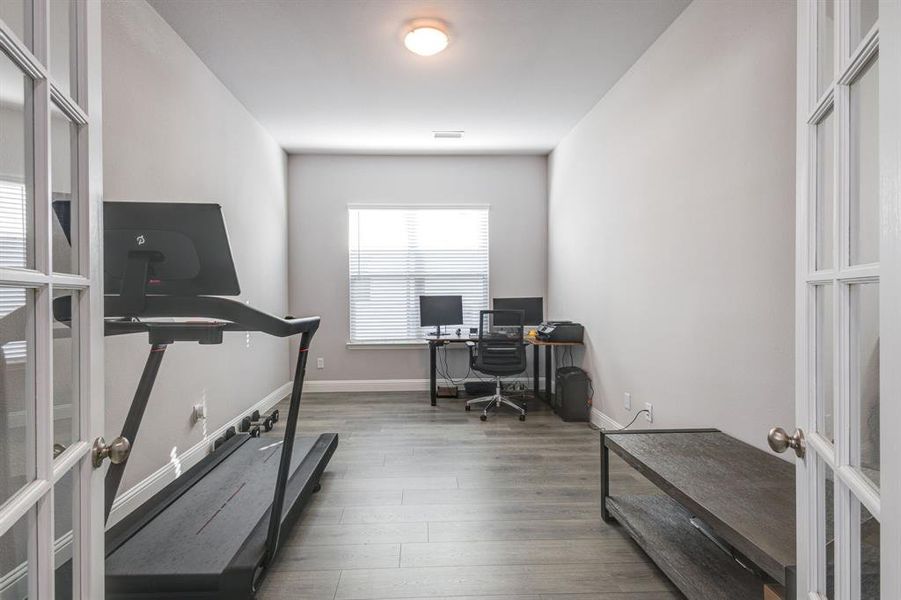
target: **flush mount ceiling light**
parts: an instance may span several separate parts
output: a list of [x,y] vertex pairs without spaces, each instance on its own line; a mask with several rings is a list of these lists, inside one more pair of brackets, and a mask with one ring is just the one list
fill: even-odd
[[404,44],[407,49],[416,54],[422,56],[431,56],[439,53],[445,49],[449,42],[449,37],[443,24],[437,21],[430,20],[426,22],[416,22],[411,24],[412,29],[410,29],[404,38]]

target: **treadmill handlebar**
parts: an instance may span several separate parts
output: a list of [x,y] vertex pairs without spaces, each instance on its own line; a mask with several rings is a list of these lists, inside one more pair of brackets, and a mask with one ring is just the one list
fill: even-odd
[[104,311],[107,318],[141,317],[171,317],[221,319],[237,326],[226,328],[231,331],[258,331],[278,337],[288,337],[305,333],[314,334],[319,327],[320,317],[290,318],[280,318],[233,299],[210,296],[196,296],[182,297],[176,296],[150,295],[144,296],[144,305],[139,314],[128,314],[127,306],[120,296],[110,295],[105,297]]

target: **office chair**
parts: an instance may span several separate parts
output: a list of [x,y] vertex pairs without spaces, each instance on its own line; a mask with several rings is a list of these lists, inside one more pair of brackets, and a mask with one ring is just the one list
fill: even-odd
[[487,403],[479,418],[486,422],[489,409],[503,405],[511,408],[518,412],[520,421],[525,421],[526,409],[502,395],[501,376],[515,375],[526,370],[526,356],[523,337],[523,325],[524,313],[520,310],[482,310],[480,316],[479,337],[477,342],[467,342],[470,355],[470,365],[472,369],[495,377],[496,390],[494,395],[466,401],[465,410],[470,411],[472,405]]

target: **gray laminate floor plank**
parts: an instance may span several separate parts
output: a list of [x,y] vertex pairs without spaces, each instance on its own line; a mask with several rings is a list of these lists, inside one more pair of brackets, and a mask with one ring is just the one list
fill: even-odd
[[285,544],[302,544],[306,546],[319,545],[354,544],[380,544],[414,542],[428,542],[428,523],[340,523],[331,525],[312,525],[302,524],[294,529],[286,539]]
[[559,520],[533,520],[472,522],[429,522],[429,542],[457,542],[503,540],[568,540],[611,538],[622,539],[621,532],[606,525],[598,518],[593,519]]
[[376,600],[390,598],[472,595],[590,593],[603,589],[618,591],[667,591],[667,583],[654,580],[657,576],[653,568],[639,561],[621,564],[510,565],[499,568],[494,566],[437,567],[361,570],[344,570],[335,596],[335,600]]
[[330,600],[334,597],[341,574],[340,570],[314,571],[299,571],[277,570],[273,569],[268,573],[260,591],[256,596],[256,600]]
[[597,503],[547,504],[523,504],[493,503],[495,504],[410,505],[357,507],[346,507],[342,513],[341,522],[349,523],[410,522],[474,522],[520,520],[528,520],[581,519],[597,510]]
[[400,563],[401,544],[364,543],[362,544],[322,545],[297,544],[284,546],[280,552],[279,559],[273,569],[281,571],[307,571],[336,570],[366,568],[387,568],[398,567]]
[[609,537],[605,539],[567,539],[495,541],[437,542],[403,544],[400,567],[469,566],[551,564],[561,563],[572,564],[621,563],[643,561],[643,553],[631,540]]
[[330,489],[337,491],[341,490],[366,491],[385,491],[410,489],[431,490],[455,489],[459,487],[456,476],[450,475],[448,476],[409,476],[387,477],[341,477],[330,483]]
[[598,486],[589,485],[579,486],[552,486],[537,488],[506,487],[496,488],[475,488],[447,490],[404,490],[402,503],[415,505],[430,504],[480,504],[504,502],[515,503],[583,503],[600,501],[600,491]]
[[606,592],[587,594],[545,594],[540,596],[540,600],[679,600],[684,597],[678,591],[670,591],[668,592]]

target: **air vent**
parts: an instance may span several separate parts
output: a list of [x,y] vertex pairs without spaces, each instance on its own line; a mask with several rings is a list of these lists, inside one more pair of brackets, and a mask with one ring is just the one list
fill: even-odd
[[434,138],[439,139],[462,139],[465,131],[459,130],[453,131],[433,131]]

